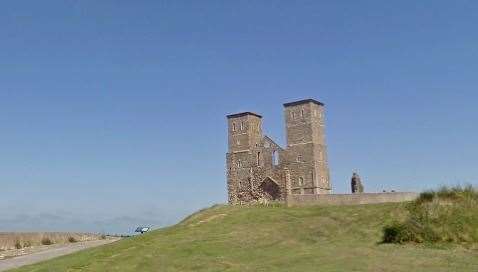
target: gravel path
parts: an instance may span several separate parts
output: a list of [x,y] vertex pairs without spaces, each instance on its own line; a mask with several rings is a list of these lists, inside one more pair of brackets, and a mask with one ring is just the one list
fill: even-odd
[[72,244],[67,244],[46,249],[42,251],[33,253],[28,255],[19,256],[11,259],[0,260],[0,271],[4,271],[15,268],[36,263],[47,260],[57,257],[70,254],[78,251],[107,244],[117,241],[119,239],[108,239],[104,240],[101,240],[84,242],[80,242]]

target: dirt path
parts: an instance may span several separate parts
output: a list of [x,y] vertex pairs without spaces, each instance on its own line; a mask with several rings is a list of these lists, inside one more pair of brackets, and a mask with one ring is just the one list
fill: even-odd
[[51,259],[57,257],[70,254],[78,251],[111,243],[116,241],[119,239],[107,239],[105,240],[101,240],[84,242],[80,242],[72,244],[68,244],[55,246],[41,251],[26,255],[16,257],[10,259],[0,260],[0,271],[5,271],[11,269],[20,267]]

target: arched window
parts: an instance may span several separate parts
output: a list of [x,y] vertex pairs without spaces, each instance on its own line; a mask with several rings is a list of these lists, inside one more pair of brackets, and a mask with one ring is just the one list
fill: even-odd
[[232,131],[235,132],[236,130],[236,123],[232,123]]
[[297,162],[301,162],[302,160],[302,156],[300,153],[297,157]]
[[241,124],[240,129],[243,130],[245,129],[245,122],[241,122]]
[[261,164],[261,152],[258,152],[257,155],[257,166],[260,166]]
[[275,149],[272,154],[272,160],[273,166],[275,166],[279,165],[279,158],[278,153]]
[[304,185],[304,181],[303,177],[299,177],[299,186],[303,186]]

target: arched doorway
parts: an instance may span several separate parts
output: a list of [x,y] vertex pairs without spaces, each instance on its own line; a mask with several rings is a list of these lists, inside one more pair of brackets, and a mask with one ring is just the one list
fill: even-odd
[[280,188],[278,184],[270,178],[265,178],[259,187],[261,190],[263,194],[263,198],[267,199],[268,200],[276,200],[280,199],[281,194],[280,192]]

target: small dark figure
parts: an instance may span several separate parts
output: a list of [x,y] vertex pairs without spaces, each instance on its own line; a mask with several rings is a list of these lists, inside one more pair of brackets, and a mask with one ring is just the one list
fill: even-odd
[[358,193],[362,193],[364,192],[364,188],[362,184],[360,176],[356,173],[354,171],[351,181],[351,186],[352,192],[353,194]]

